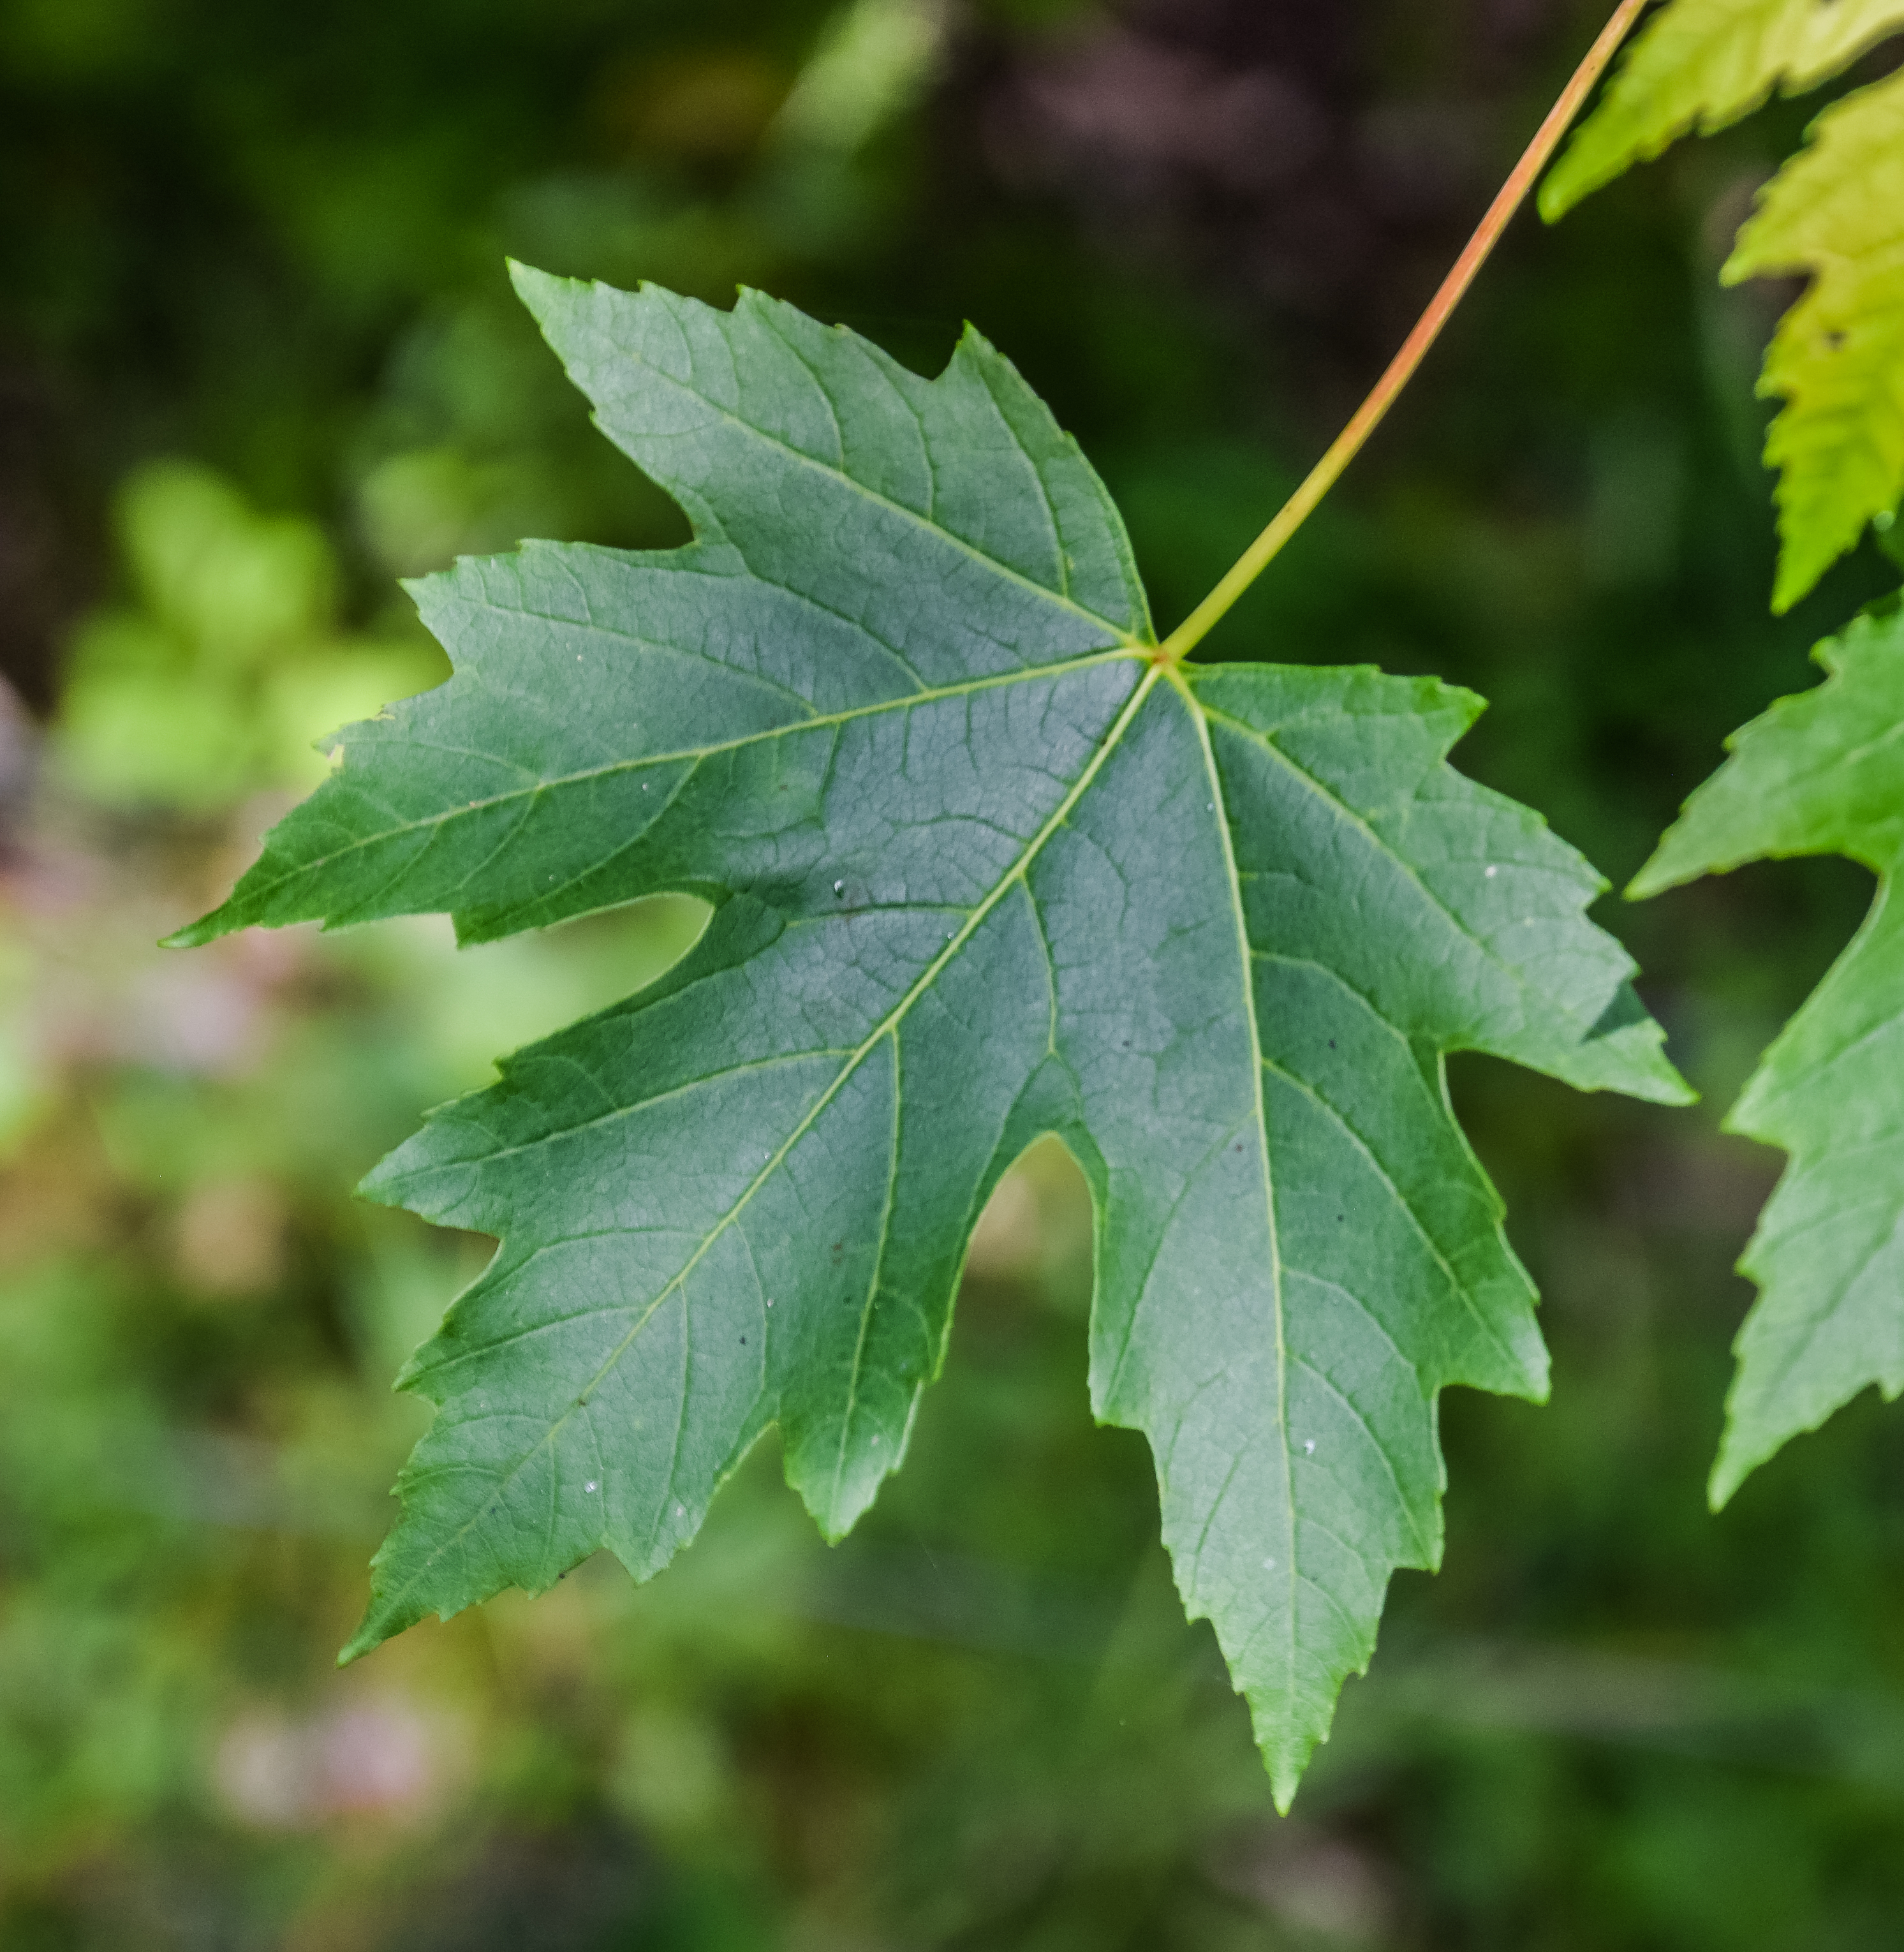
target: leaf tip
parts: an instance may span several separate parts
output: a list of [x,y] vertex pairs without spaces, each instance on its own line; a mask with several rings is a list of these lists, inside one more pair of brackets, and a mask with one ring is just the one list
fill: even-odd
[[1627,1094],[1643,1102],[1671,1107],[1683,1107],[1696,1103],[1699,1096],[1664,1051],[1664,1031],[1655,1024],[1646,1050],[1639,1077],[1620,1087]]
[[355,1196],[370,1203],[400,1209],[403,1203],[403,1183],[408,1176],[406,1170],[395,1167],[394,1162],[407,1147],[401,1147],[385,1158],[363,1177],[355,1189]]
[[1811,552],[1801,555],[1789,543],[1781,552],[1770,604],[1772,615],[1784,617],[1814,589],[1822,576],[1827,564],[1811,560]]
[[[1299,1711],[1293,1717],[1287,1713],[1290,1705],[1286,1700],[1277,1705],[1280,1712],[1269,1710],[1261,1695],[1246,1691],[1258,1753],[1268,1778],[1274,1802],[1279,1816],[1287,1816],[1317,1751],[1328,1739],[1328,1727],[1346,1672],[1335,1681],[1328,1706],[1319,1722]],[[1367,1661],[1348,1672],[1366,1673]]]
[[505,255],[505,265],[512,285],[520,294],[527,289],[539,289],[565,281],[512,256]]
[[1579,201],[1580,194],[1573,180],[1577,172],[1569,168],[1570,156],[1563,156],[1543,180],[1537,196],[1537,209],[1543,224],[1556,224]]
[[210,912],[195,921],[161,938],[158,946],[167,949],[183,949],[204,946],[241,926],[236,918],[229,915],[230,903]]
[[374,1605],[353,1635],[339,1651],[335,1663],[339,1669],[350,1666],[378,1647],[388,1635],[376,1624]]
[[1635,903],[1650,899],[1693,878],[1693,872],[1673,859],[1672,831],[1670,828],[1654,852],[1630,879],[1622,892],[1622,899]]
[[1278,1743],[1262,1750],[1270,1781],[1272,1797],[1278,1816],[1288,1817],[1315,1748],[1325,1737],[1289,1744]]
[[[1749,1476],[1774,1454],[1793,1433],[1790,1429],[1768,1429],[1763,1420],[1743,1415],[1737,1399],[1738,1384],[1735,1378],[1734,1402],[1729,1404],[1725,1429],[1708,1480],[1707,1500],[1709,1509],[1716,1515],[1724,1509]],[[1824,1418],[1821,1416],[1809,1427],[1815,1429]]]
[[1603,136],[1602,120],[1596,113],[1580,125],[1541,182],[1536,195],[1536,207],[1543,223],[1555,224],[1595,192],[1617,178],[1633,158],[1611,147]]
[[511,258],[505,260],[514,292],[546,333],[552,328],[550,314],[559,296],[566,290],[583,292],[588,289],[583,281],[552,274]]

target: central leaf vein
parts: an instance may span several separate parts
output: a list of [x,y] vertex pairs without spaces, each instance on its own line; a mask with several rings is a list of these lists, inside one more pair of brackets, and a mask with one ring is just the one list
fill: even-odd
[[[1121,646],[1048,664],[962,682],[956,685],[907,693],[828,714],[817,715],[724,740],[621,759],[531,783],[358,837],[330,853],[305,859],[280,875],[258,883],[261,894],[318,871],[367,848],[427,831],[441,833],[453,824],[521,801],[651,768],[686,764],[690,769],[708,759],[789,737],[995,689],[1065,675],[1133,656],[1133,649]],[[395,880],[414,867],[414,857],[397,871]],[[480,755],[496,763],[513,764],[496,754]],[[435,749],[423,741],[405,741],[421,749]]]

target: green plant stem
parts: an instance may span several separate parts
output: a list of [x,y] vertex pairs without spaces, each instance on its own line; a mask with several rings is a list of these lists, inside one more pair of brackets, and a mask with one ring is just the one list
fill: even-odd
[[1385,373],[1321,459],[1236,564],[1158,649],[1158,662],[1178,664],[1233,605],[1299,528],[1368,439],[1420,364],[1530,190],[1647,0],[1623,0],[1555,102],[1446,277]]

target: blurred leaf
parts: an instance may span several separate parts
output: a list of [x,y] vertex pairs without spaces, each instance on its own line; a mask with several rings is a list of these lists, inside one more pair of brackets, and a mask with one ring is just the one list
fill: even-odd
[[1702,135],[1714,133],[1759,107],[1777,87],[1795,94],[1817,86],[1904,23],[1904,0],[1671,0],[1631,43],[1602,101],[1577,132],[1541,186],[1541,214],[1551,222],[1638,161],[1652,159],[1696,127]]
[[128,569],[142,608],[100,612],[83,624],[73,644],[58,732],[59,754],[69,777],[91,796],[106,804],[159,804],[195,812],[217,809],[263,786],[313,786],[326,769],[312,744],[342,716],[369,713],[439,676],[441,666],[426,642],[378,646],[339,638],[334,630],[334,559],[320,530],[304,520],[258,515],[222,477],[196,465],[166,461],[137,470],[121,487],[117,511]]
[[329,549],[315,525],[300,518],[258,516],[235,490],[211,471],[190,464],[158,461],[135,471],[120,491],[117,515],[130,570],[147,612],[177,642],[182,662],[213,668],[248,668],[264,662],[275,650],[328,628],[333,612],[333,568]]
[[[255,728],[242,705],[220,686],[149,669],[112,668],[100,654],[105,633],[96,630],[83,633],[75,647],[73,672],[64,703],[59,731],[59,750],[68,774],[83,790],[103,803],[170,805],[192,811],[228,805],[256,780]],[[131,634],[115,631],[121,649]]]
[[830,23],[815,53],[798,76],[769,133],[774,139],[849,153],[860,148],[920,95],[943,50],[947,13],[943,0],[849,0]]
[[28,1010],[33,962],[23,945],[10,934],[0,937],[0,1159],[4,1159],[27,1132],[50,1095],[43,1058],[35,1046],[37,1027]]
[[699,946],[660,984],[507,1061],[497,1087],[441,1112],[370,1182],[392,1204],[505,1237],[497,1259],[404,1375],[440,1412],[402,1480],[405,1514],[377,1559],[372,1606],[347,1655],[512,1584],[539,1591],[602,1545],[642,1578],[667,1563],[768,1424],[781,1426],[787,1475],[830,1538],[847,1531],[903,1456],[922,1390],[941,1365],[967,1238],[1003,1169],[1040,1133],[1056,1131],[1086,1168],[1099,1215],[1091,1390],[1099,1416],[1150,1436],[1177,1580],[1192,1616],[1212,1618],[1285,1803],[1351,1670],[1366,1666],[1390,1571],[1440,1556],[1435,1394],[1455,1381],[1538,1397],[1546,1374],[1527,1281],[1499,1231],[1499,1205],[1451,1118],[1440,1072],[1448,1050],[1487,1049],[1585,1087],[1680,1097],[1617,946],[1584,920],[1596,878],[1536,818],[1443,766],[1479,702],[1431,680],[1267,666],[1186,668],[1159,655],[1121,522],[1096,476],[1011,368],[974,333],[929,384],[861,340],[752,293],[727,315],[650,287],[636,297],[519,271],[517,283],[611,437],[693,515],[696,543],[647,555],[541,543],[426,581],[419,601],[458,666],[446,690],[339,736],[337,772],[274,833],[228,903],[178,939],[196,943],[249,924],[449,910],[463,940],[483,940],[673,887],[716,904]]
[[1895,510],[1904,486],[1904,76],[1853,94],[1819,117],[1807,149],[1786,166],[1765,192],[1721,274],[1727,283],[1765,275],[1810,274],[1807,292],[1786,314],[1767,356],[1760,391],[1785,400],[1765,447],[1767,464],[1778,469],[1782,548],[1774,606],[1783,612],[1808,593],[1833,561],[1856,543],[1868,521]]
[[1835,852],[1871,868],[1880,876],[1878,893],[1858,937],[1768,1050],[1726,1121],[1728,1128],[1789,1152],[1792,1162],[1765,1212],[1741,1266],[1762,1291],[1740,1336],[1725,1435],[1711,1481],[1713,1500],[1723,1503],[1748,1474],[1796,1433],[1812,1429],[1871,1383],[1894,1399],[1904,1384],[1904,923],[1891,906],[1904,824],[1904,614],[1894,602],[1816,650],[1827,681],[1811,691],[1782,700],[1729,740],[1732,756],[1693,796],[1630,891],[1640,897],[1757,859]]
[[[1772,607],[1781,614],[1804,596],[1875,517],[1892,512],[1904,492],[1904,403],[1896,381],[1904,348],[1904,79],[1871,87],[1827,110],[1813,127],[1810,145],[1776,177],[1721,271],[1727,284],[1763,275],[1812,274],[1810,289],[1785,316],[1767,357],[1759,390],[1787,402],[1772,426],[1764,458],[1778,471],[1781,550]],[[1634,45],[1608,94],[1543,184],[1540,205],[1550,221],[1638,159],[1655,156],[1695,125],[1709,134],[1756,107],[1779,84],[1794,93],[1821,83],[1904,23],[1904,0],[1673,0]]]

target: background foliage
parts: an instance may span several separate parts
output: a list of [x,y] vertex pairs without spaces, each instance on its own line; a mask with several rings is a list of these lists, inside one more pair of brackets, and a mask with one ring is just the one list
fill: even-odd
[[[685,943],[691,910],[673,902],[457,955],[433,925],[239,938],[186,961],[149,946],[219,895],[289,793],[308,738],[442,669],[391,583],[527,533],[658,546],[678,518],[589,430],[506,289],[505,249],[554,271],[652,278],[717,300],[739,278],[771,288],[929,371],[968,314],[1024,367],[1108,480],[1167,629],[1258,524],[1381,364],[1597,20],[1535,0],[1265,8],[340,3],[299,20],[239,0],[17,0],[0,14],[0,655],[21,706],[6,721],[0,919],[0,1942],[24,1947],[1783,1947],[1889,1945],[1904,1894],[1904,1424],[1867,1399],[1759,1475],[1717,1522],[1702,1486],[1747,1290],[1729,1272],[1777,1156],[1716,1131],[1720,1110],[1851,931],[1870,877],[1841,861],[1762,865],[1638,911],[1609,912],[1709,1108],[1690,1115],[1575,1098],[1473,1059],[1455,1066],[1465,1117],[1545,1297],[1555,1394],[1548,1409],[1455,1392],[1447,1571],[1397,1581],[1374,1670],[1283,1822],[1205,1629],[1183,1626],[1140,1443],[1090,1427],[1082,1384],[1087,1222],[1076,1181],[1046,1155],[1021,1168],[989,1216],[909,1470],[832,1553],[759,1459],[718,1503],[707,1536],[663,1581],[592,1564],[534,1606],[505,1599],[337,1674],[395,1465],[417,1431],[387,1380],[483,1255],[344,1190],[494,1053],[621,993]],[[1376,449],[1209,652],[1433,671],[1495,701],[1462,749],[1622,878],[1710,769],[1722,734],[1807,680],[1812,639],[1887,585],[1869,544],[1785,619],[1768,618],[1773,542],[1752,393],[1779,295],[1713,277],[1753,190],[1821,99],[1693,145],[1596,198],[1557,233],[1521,227]]]

